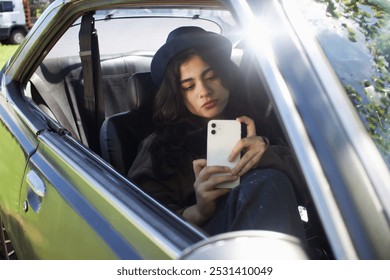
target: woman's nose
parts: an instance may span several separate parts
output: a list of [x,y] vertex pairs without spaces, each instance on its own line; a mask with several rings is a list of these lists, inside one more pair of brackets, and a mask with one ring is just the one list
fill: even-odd
[[202,97],[206,97],[212,93],[212,91],[211,87],[210,87],[206,84],[208,83],[202,82],[200,88],[200,96]]

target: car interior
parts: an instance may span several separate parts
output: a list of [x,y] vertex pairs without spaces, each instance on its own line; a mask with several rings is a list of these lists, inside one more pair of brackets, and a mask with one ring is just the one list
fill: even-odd
[[[157,90],[151,79],[150,70],[150,63],[154,53],[146,51],[135,51],[120,55],[99,55],[99,50],[94,50],[100,60],[98,64],[98,72],[88,73],[95,77],[92,81],[95,91],[94,108],[88,107],[85,100],[84,91],[86,75],[85,65],[79,55],[60,57],[48,57],[43,60],[31,78],[29,84],[29,95],[34,103],[39,106],[46,115],[60,123],[72,136],[100,156],[122,175],[126,175],[137,153],[139,143],[153,131],[152,112],[154,96]],[[241,43],[235,46],[232,59],[240,68],[246,80],[253,104],[261,114],[259,118],[265,119],[274,124],[283,139],[282,127],[278,121],[277,115],[272,106],[272,102],[267,93],[267,89],[253,63],[253,57],[249,50],[245,49],[245,45]],[[305,222],[307,237],[313,252],[312,259],[332,259],[332,253],[314,206],[310,203],[304,205],[309,213],[309,222]]]

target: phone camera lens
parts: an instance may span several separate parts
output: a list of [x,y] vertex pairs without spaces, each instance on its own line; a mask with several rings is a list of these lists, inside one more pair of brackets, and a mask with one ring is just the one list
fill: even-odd
[[211,125],[212,128],[215,128],[216,126],[215,122],[214,124],[213,122]]
[[214,135],[216,132],[215,130],[212,130],[211,133],[212,134]]

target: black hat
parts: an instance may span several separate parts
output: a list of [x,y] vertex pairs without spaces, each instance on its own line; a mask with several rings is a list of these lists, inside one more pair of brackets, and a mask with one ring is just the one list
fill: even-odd
[[164,45],[157,51],[152,60],[151,65],[151,73],[153,81],[158,87],[161,85],[167,67],[172,58],[181,52],[187,49],[199,47],[204,47],[224,56],[228,59],[230,59],[232,48],[232,44],[228,39],[221,35],[213,32],[209,32],[199,27],[193,26],[183,26],[185,27],[180,27],[170,32]]

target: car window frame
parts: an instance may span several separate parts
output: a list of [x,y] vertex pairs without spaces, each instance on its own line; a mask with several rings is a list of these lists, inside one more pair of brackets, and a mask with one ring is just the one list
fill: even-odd
[[[44,59],[47,52],[57,41],[67,29],[81,13],[69,14],[61,20],[62,24],[57,24],[58,17],[62,14],[61,9],[68,10],[71,3],[64,2],[45,11],[28,37],[19,50],[14,56],[5,74],[6,78],[16,85],[21,90],[13,91],[10,96],[10,100],[21,100],[19,107],[26,107],[26,112],[22,112],[21,117],[25,119],[31,130],[38,138],[45,135],[46,131],[55,131],[54,138],[58,139],[64,149],[73,146],[76,152],[76,150],[85,154],[84,156],[87,162],[93,161],[106,171],[102,172],[105,176],[105,181],[118,186],[122,189],[129,188],[129,192],[134,194],[126,199],[118,196],[117,199],[123,201],[125,205],[131,206],[139,209],[141,204],[147,207],[151,217],[160,217],[161,221],[171,221],[175,226],[171,228],[171,232],[176,232],[181,234],[173,237],[167,235],[167,227],[156,226],[152,226],[156,232],[161,231],[161,242],[167,242],[165,246],[170,247],[177,259],[183,250],[194,243],[189,244],[187,240],[191,240],[198,241],[207,238],[205,234],[197,228],[170,211],[150,196],[146,194],[136,185],[121,175],[98,156],[73,138],[54,121],[39,109],[36,105],[32,103],[26,92],[29,79],[37,67]],[[45,18],[50,18],[50,21],[54,22],[53,29],[43,24]],[[40,33],[47,34],[43,42],[39,40],[40,44],[34,42]],[[143,227],[148,223],[156,224],[153,219],[143,222]],[[135,197],[141,198],[136,205],[133,200]],[[141,218],[145,213],[142,211],[137,213]],[[18,67],[25,62],[29,67]],[[99,186],[105,188],[103,184]]]
[[[312,32],[301,32],[304,30],[311,30],[310,24],[303,22],[300,12],[283,0],[285,5],[289,7],[286,12],[292,22],[295,22],[296,33],[302,43],[308,46],[305,50],[316,72],[320,72],[326,68],[326,75],[323,75],[322,84],[330,97],[329,99],[332,105],[349,136],[349,140],[353,145],[355,153],[357,154],[364,169],[368,174],[370,180],[379,200],[381,200],[381,205],[384,205],[385,209],[386,215],[390,216],[390,190],[386,183],[390,181],[389,170],[382,156],[363,125],[355,109],[346,95],[344,88],[322,49],[319,43],[316,41],[315,36]],[[339,106],[341,104],[344,106]]]
[[[361,238],[366,238],[374,243],[377,232],[372,228],[382,228],[382,232],[387,232],[390,213],[390,190],[388,186],[390,175],[383,158],[362,124],[360,119],[346,94],[344,89],[322,49],[311,32],[309,27],[299,12],[287,1],[282,0],[285,15],[291,23],[300,44],[305,45],[304,51],[325,93],[327,97],[326,105],[335,113],[336,121],[333,126],[339,125],[347,143],[344,149],[349,155],[348,168],[341,163],[345,160],[345,154],[338,160],[341,164],[338,170],[343,170],[343,176],[346,180],[345,189],[349,194],[352,204],[346,206],[342,200],[346,198],[340,187],[330,186],[338,201],[338,206],[344,214],[344,220],[349,223],[347,216],[351,209],[357,212],[355,225],[350,224],[350,234],[355,236],[355,244],[361,244],[357,248],[360,254],[375,254],[374,252],[364,251],[364,242],[357,241]],[[351,229],[360,223],[365,230],[366,237],[359,236],[356,231],[361,232],[357,228]],[[376,253],[380,252],[385,255],[381,244],[376,244]],[[367,202],[365,204],[357,203],[363,199]],[[378,211],[379,204],[382,211]]]
[[[381,228],[383,232],[388,232],[388,221],[387,214],[377,210],[379,199],[375,188],[384,188],[387,181],[383,179],[389,176],[388,172],[380,175],[379,185],[374,185],[364,165],[356,150],[352,148],[343,150],[348,154],[341,156],[335,148],[334,140],[341,140],[340,146],[352,147],[349,130],[345,130],[346,123],[342,112],[335,110],[332,95],[343,91],[339,83],[334,83],[335,74],[311,36],[305,36],[306,41],[301,38],[307,30],[294,24],[288,11],[284,7],[286,1],[280,0],[259,2],[254,0],[249,0],[245,3],[230,2],[248,34],[248,41],[257,54],[256,58],[260,74],[265,76],[265,81],[268,85],[270,97],[282,122],[289,142],[297,158],[330,242],[336,258],[358,258],[364,255],[370,259],[376,254],[386,256],[387,252],[383,249],[383,245],[376,238],[374,228]],[[323,85],[324,79],[320,74],[324,70],[326,79],[330,79],[333,91],[329,93],[330,85]],[[348,109],[348,113],[354,114],[350,102],[339,94],[337,98],[342,98]],[[367,201],[367,205],[359,203],[363,196]],[[325,133],[324,124],[328,127],[330,134]],[[263,40],[255,42],[259,33]],[[354,125],[359,125],[356,113]],[[366,244],[375,244],[372,248]],[[321,98],[317,101],[313,96]],[[360,132],[364,131],[360,125]]]

